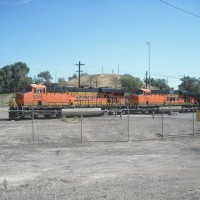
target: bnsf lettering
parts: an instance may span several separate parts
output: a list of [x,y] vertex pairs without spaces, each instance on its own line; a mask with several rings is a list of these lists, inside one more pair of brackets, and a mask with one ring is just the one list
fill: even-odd
[[33,99],[36,100],[42,100],[43,99],[42,95],[33,95]]
[[76,95],[75,100],[95,100],[97,98],[94,96],[77,96]]

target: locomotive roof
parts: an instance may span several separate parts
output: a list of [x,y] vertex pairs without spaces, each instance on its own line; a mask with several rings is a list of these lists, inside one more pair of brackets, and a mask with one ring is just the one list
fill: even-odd
[[127,91],[125,89],[119,88],[99,88],[98,92],[110,93],[114,92],[112,93],[124,93]]
[[47,86],[47,91],[52,92],[96,92],[113,93],[111,92],[116,93],[125,93],[126,90],[125,89],[113,88],[79,88],[75,87],[63,86]]
[[37,84],[32,84],[27,87],[41,88],[45,88],[45,85]]
[[58,85],[56,86],[52,85],[52,86],[50,85],[48,86],[46,86],[47,91],[50,92],[96,92],[99,90],[96,88],[81,88],[66,86],[58,86]]
[[107,93],[125,93],[126,91],[125,89],[121,88],[108,88],[104,87],[98,88],[89,88],[91,87],[85,88],[80,88],[73,86],[64,86],[56,84],[48,84],[44,85],[40,84],[40,85],[35,84],[31,84],[32,87],[39,88],[39,87],[41,88],[45,88],[46,86],[46,90],[49,92],[97,92],[102,93],[100,92]]
[[197,92],[187,91],[179,91],[179,94],[182,95],[195,96],[197,95]]

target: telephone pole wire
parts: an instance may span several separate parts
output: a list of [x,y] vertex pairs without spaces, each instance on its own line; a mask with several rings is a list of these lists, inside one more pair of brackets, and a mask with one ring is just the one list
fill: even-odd
[[86,65],[85,64],[81,64],[80,60],[79,63],[74,65],[78,66],[78,72],[77,70],[78,74],[78,87],[79,89],[81,85],[80,84],[80,72],[82,72],[80,68],[81,68],[82,65]]

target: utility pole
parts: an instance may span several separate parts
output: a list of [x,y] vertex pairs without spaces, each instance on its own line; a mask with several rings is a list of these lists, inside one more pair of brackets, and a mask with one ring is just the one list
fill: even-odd
[[149,88],[151,91],[151,83],[150,70],[150,42],[147,42],[148,47],[148,51],[149,63]]
[[119,63],[118,65],[118,76],[119,74]]
[[79,63],[74,65],[78,66],[78,72],[77,70],[78,74],[78,88],[80,88],[80,72],[82,72],[80,69],[81,66],[86,64],[81,64],[80,60]]
[[146,84],[146,88],[147,90],[147,85],[148,79],[147,81],[148,77],[148,71],[146,71],[146,81],[144,82],[146,82],[145,86]]
[[92,87],[91,84],[91,75],[90,78],[90,87]]
[[98,80],[97,82],[97,80],[93,83],[95,83],[97,89]]

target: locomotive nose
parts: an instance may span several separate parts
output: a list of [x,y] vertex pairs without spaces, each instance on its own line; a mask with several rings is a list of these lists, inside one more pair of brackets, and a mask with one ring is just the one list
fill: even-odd
[[20,93],[17,93],[16,96],[16,101],[17,105],[24,105],[24,95]]

